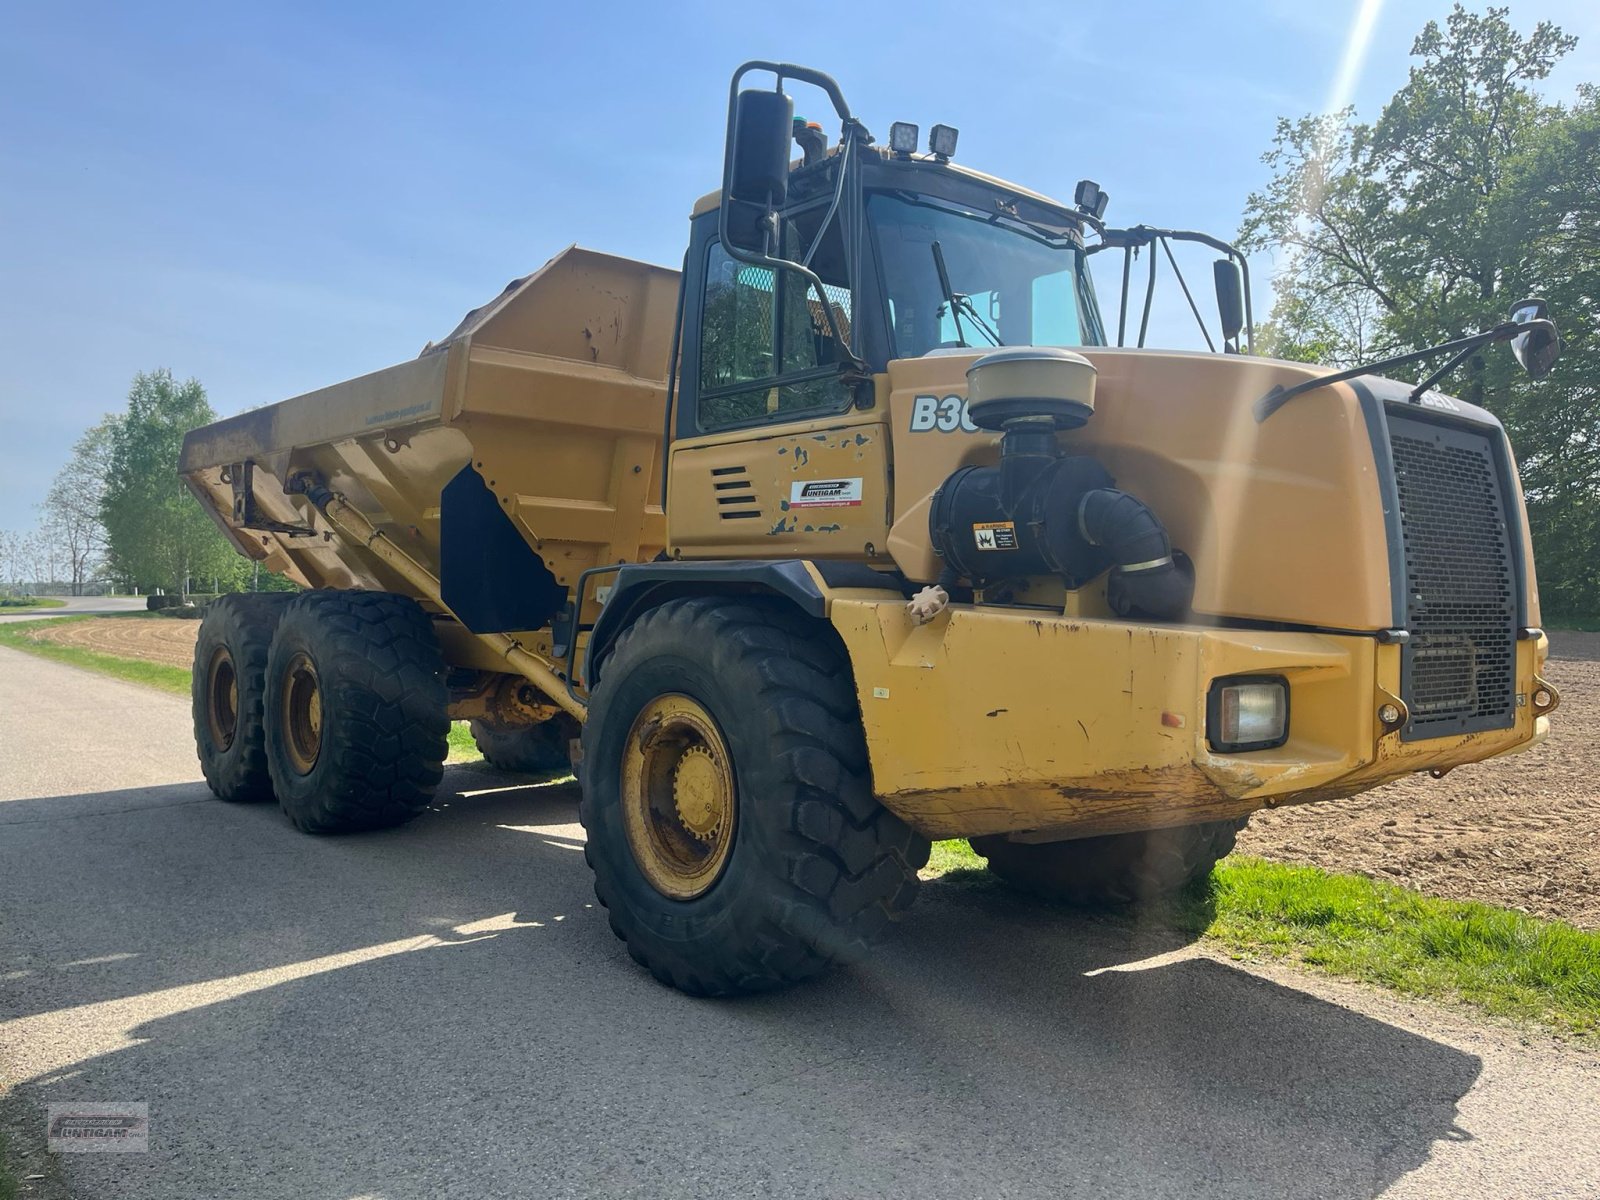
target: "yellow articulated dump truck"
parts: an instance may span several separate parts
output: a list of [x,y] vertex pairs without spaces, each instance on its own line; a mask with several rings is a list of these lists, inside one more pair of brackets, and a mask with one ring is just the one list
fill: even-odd
[[[724,995],[784,985],[863,952],[911,904],[932,839],[968,837],[1004,879],[1043,895],[1096,903],[1148,900],[1203,878],[1254,809],[1345,797],[1415,771],[1439,772],[1538,743],[1559,698],[1547,681],[1527,523],[1510,446],[1493,416],[1435,386],[1480,345],[1504,340],[1534,377],[1548,370],[1560,343],[1540,300],[1478,336],[1348,372],[1253,357],[1244,259],[1224,241],[1181,231],[1105,223],[1106,194],[1085,180],[1069,205],[958,164],[954,128],[898,125],[878,144],[827,75],[785,63],[746,63],[732,79],[722,188],[695,204],[681,273],[573,247],[514,283],[414,360],[192,432],[180,471],[241,552],[306,590],[219,600],[201,626],[194,676],[195,732],[207,782],[224,801],[277,800],[294,824],[313,834],[382,828],[417,816],[440,781],[450,720],[468,720],[487,758],[512,771],[578,776],[595,891],[633,957],[663,981],[694,994]],[[1220,343],[1213,354],[1144,349],[1150,296],[1130,347],[1127,271],[1177,240],[1214,246]],[[1122,258],[1122,301],[1113,337],[1095,299],[1089,256]],[[815,87],[841,121],[838,138],[796,115],[787,84]],[[1439,360],[1419,386],[1383,372]]]

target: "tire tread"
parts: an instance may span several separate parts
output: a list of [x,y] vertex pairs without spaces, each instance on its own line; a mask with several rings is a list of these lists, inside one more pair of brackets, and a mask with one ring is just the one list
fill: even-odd
[[[667,984],[694,995],[727,995],[780,987],[816,975],[836,961],[861,959],[874,939],[909,907],[916,893],[917,873],[927,862],[931,845],[876,800],[849,662],[831,627],[777,603],[706,597],[670,602],[648,612],[621,636],[609,659],[584,731],[585,764],[594,763],[607,680],[618,678],[657,647],[706,646],[713,671],[753,683],[747,701],[773,716],[772,756],[782,769],[783,794],[761,798],[789,810],[774,826],[779,853],[788,864],[787,878],[772,878],[767,902],[737,916],[741,929],[711,956],[687,957],[629,924],[601,855],[589,854],[598,900],[610,911],[612,928],[628,944],[629,954]],[[594,789],[586,785],[580,812],[592,839],[598,826]]]
[[312,791],[292,769],[269,732],[268,759],[279,800],[293,824],[308,833],[335,833],[387,828],[409,821],[427,808],[442,777],[449,725],[441,655],[429,616],[410,598],[383,592],[323,590],[301,594],[285,613],[274,644],[269,673],[269,713],[275,708],[277,680],[292,652],[283,641],[288,630],[318,648],[316,665],[328,710],[337,709],[341,718],[326,725]]

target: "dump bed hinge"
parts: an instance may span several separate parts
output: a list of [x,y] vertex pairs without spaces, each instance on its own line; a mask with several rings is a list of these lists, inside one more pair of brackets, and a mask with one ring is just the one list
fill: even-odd
[[257,506],[253,491],[253,461],[247,460],[241,463],[232,463],[225,470],[223,479],[231,483],[233,495],[233,521],[237,527],[254,531],[281,533],[292,538],[316,536],[316,530],[311,525],[279,521],[262,513]]

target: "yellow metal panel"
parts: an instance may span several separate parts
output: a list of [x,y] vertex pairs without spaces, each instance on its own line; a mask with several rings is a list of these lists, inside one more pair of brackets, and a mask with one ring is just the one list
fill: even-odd
[[[1398,651],[1369,638],[1140,625],[1009,609],[954,606],[928,626],[914,626],[900,601],[839,596],[829,614],[851,654],[877,791],[886,805],[928,836],[946,837],[1008,832],[1061,837],[1116,832],[1240,816],[1266,804],[1292,803],[1358,791],[1410,771],[1471,761],[1523,747],[1539,737],[1542,719],[1521,707],[1514,729],[1408,744],[1378,725],[1376,710],[1398,687]],[[1213,679],[1244,674],[1282,675],[1290,687],[1290,739],[1277,749],[1238,754],[1215,754],[1207,743],[1205,701]],[[1520,689],[1531,689],[1534,670],[1532,643],[1525,643]]]
[[[189,484],[243,551],[307,586],[364,587],[414,594],[433,609],[439,607],[392,559],[361,538],[346,536],[285,486],[296,473],[314,474],[424,575],[439,576],[440,492],[470,462],[559,580],[571,586],[584,569],[598,564],[654,558],[666,541],[660,497],[667,364],[676,300],[677,272],[572,248],[469,315],[447,341],[417,359],[198,430],[187,440],[182,469]],[[311,538],[238,529],[234,526],[228,464],[254,461],[255,502],[268,518],[313,529]],[[506,658],[497,642],[490,660],[453,634],[443,638],[454,662],[480,667]],[[525,634],[520,640],[535,656],[548,656],[548,639]]]
[[886,559],[890,498],[887,430],[879,417],[864,419],[853,414],[680,441],[673,445],[668,540],[674,552],[685,558],[717,557]]
[[[1123,351],[1089,347],[1080,351],[1097,366],[1096,412],[1085,426],[1060,438],[1065,453],[1093,455],[1111,470],[1119,487],[1149,503],[1197,567],[1195,609],[1203,613],[1349,629],[1381,629],[1393,624],[1384,519],[1373,454],[1357,399],[1346,385],[1314,394],[1257,425],[1250,406],[1276,384],[1292,384],[1321,370],[1272,360],[1160,351]],[[965,372],[976,353],[894,362],[888,376],[891,435],[895,442],[895,518],[889,544],[897,564],[913,579],[932,580],[940,568],[927,536],[931,495],[957,466],[998,462],[998,434],[963,428],[956,418],[966,394]],[[934,427],[913,431],[920,397],[932,397],[943,409]]]

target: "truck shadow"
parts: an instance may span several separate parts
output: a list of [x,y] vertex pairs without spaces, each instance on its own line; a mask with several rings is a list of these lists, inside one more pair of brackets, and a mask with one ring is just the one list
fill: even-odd
[[[6,828],[0,870],[20,856],[36,869],[0,877],[16,936],[0,971],[0,1057],[22,1067],[21,1100],[149,1099],[153,1149],[146,1155],[73,1155],[65,1167],[83,1196],[217,1195],[246,1186],[255,1197],[607,1194],[1371,1197],[1426,1160],[1438,1140],[1459,1138],[1455,1107],[1480,1073],[1477,1057],[1219,963],[1172,954],[1181,941],[1136,925],[1025,904],[998,890],[933,886],[876,958],[789,992],[729,1002],[694,1001],[659,986],[629,961],[593,900],[570,786],[531,788],[487,772],[455,770],[439,808],[406,829],[354,838],[303,839],[273,809],[185,803],[191,789],[166,789],[163,806]],[[52,801],[22,801],[8,816],[48,815]],[[88,807],[119,808],[113,792]]]

